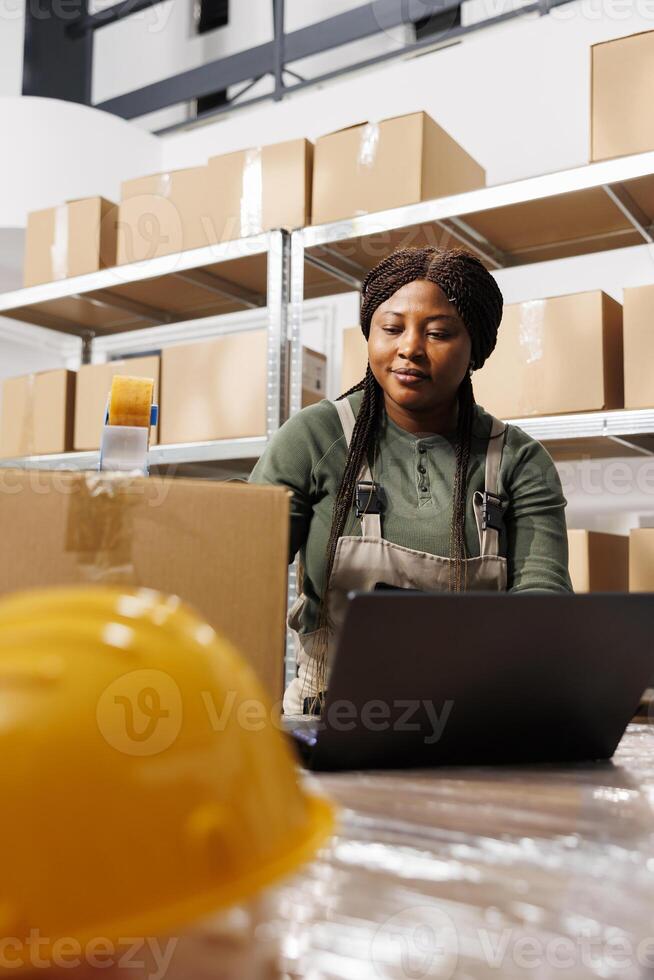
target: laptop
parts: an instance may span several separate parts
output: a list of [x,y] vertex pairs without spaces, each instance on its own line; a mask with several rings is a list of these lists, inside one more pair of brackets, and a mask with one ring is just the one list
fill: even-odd
[[320,716],[285,716],[284,723],[306,767],[318,771],[472,765],[578,762],[611,758],[654,672],[654,594],[478,593],[436,594],[400,590],[350,594],[347,613]]

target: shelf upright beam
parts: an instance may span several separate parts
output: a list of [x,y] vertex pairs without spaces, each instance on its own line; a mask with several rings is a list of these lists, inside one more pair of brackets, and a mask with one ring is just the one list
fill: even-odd
[[267,376],[267,420],[266,433],[268,440],[285,420],[288,414],[288,400],[287,366],[289,289],[290,285],[290,239],[287,231],[270,231],[269,236],[267,281],[268,327]]
[[[301,331],[303,315],[304,291],[304,268],[305,256],[303,230],[292,231],[290,244],[291,268],[289,307],[289,348],[290,354],[289,377],[289,416],[295,415],[301,408],[302,376],[302,342]],[[296,658],[294,641],[291,632],[287,631],[285,666],[285,687],[296,676]],[[289,612],[298,595],[299,574],[296,561],[289,565],[288,584],[288,608]]]

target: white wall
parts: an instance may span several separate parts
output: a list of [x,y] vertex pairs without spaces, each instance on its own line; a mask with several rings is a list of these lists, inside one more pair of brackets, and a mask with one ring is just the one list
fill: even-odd
[[0,96],[19,96],[22,90],[23,47],[25,0],[0,0]]

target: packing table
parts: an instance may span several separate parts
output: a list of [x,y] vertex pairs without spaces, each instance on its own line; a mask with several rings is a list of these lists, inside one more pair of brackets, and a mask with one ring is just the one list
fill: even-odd
[[654,726],[632,723],[611,763],[565,766],[308,775],[307,783],[334,798],[341,807],[338,831],[314,861],[253,905],[200,924],[179,939],[165,980],[296,980],[388,978],[407,980],[426,978],[602,977],[639,978],[654,975]]

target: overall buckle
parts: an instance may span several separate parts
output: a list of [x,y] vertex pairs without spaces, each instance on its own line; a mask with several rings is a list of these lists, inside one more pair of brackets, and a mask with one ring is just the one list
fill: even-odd
[[358,519],[367,514],[382,514],[382,501],[381,497],[382,489],[380,485],[374,482],[368,481],[360,481],[356,483],[355,502],[355,511]]
[[503,530],[502,499],[499,495],[488,492],[485,489],[482,494],[482,530],[493,529],[499,531]]

